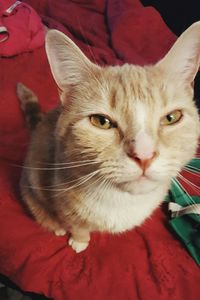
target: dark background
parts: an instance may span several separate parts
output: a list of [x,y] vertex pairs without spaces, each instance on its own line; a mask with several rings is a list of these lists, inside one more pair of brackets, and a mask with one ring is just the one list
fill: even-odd
[[[200,20],[200,0],[188,0],[190,1],[184,0],[141,0],[144,6],[153,6],[157,10],[158,10],[168,27],[178,36],[188,27],[193,23]],[[200,111],[200,72],[198,72],[195,81],[195,99]]]

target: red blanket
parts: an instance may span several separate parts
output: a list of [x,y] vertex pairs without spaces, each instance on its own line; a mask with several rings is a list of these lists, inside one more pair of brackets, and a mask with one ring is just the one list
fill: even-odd
[[[45,231],[25,213],[21,204],[18,185],[21,169],[18,165],[22,165],[29,139],[25,124],[16,95],[16,84],[19,80],[35,91],[38,95],[44,111],[55,106],[58,100],[56,85],[52,78],[43,47],[30,53],[24,53],[12,58],[1,59],[0,64],[0,238],[0,273],[4,274],[24,290],[39,293],[58,300],[77,300],[81,299],[108,300],[150,300],[197,300],[200,292],[200,273],[198,267],[168,226],[168,218],[165,207],[158,209],[150,219],[141,227],[120,235],[116,235],[93,233],[90,245],[86,251],[77,254],[67,245],[67,237],[57,237],[53,234]],[[150,8],[144,8],[138,0],[93,0],[58,0],[31,0],[26,2],[33,6],[42,17],[44,22],[51,27],[60,29],[71,37],[92,60],[102,64],[119,64],[126,62],[142,64],[155,62],[164,55],[176,38],[171,34],[157,12]]]

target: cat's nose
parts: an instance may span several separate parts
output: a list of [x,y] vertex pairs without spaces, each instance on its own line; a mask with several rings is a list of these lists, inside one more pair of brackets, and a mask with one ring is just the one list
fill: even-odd
[[149,154],[147,157],[141,156],[133,152],[129,152],[128,155],[132,160],[134,160],[135,163],[144,171],[149,167],[156,156],[157,156],[157,153],[158,152],[154,151],[150,153]]
[[136,155],[132,155],[131,157],[142,170],[144,171],[149,167],[156,156],[157,155],[156,152],[154,152],[147,158],[140,158],[140,157]]
[[156,151],[156,148],[155,143],[152,137],[144,131],[139,131],[133,140],[128,140],[125,144],[125,150],[127,154],[131,159],[135,161],[135,162],[143,171],[143,173],[151,164],[154,159],[158,154]]

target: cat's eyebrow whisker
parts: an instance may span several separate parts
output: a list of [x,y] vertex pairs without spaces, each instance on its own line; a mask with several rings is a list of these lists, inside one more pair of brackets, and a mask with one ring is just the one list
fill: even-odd
[[94,53],[93,53],[91,48],[89,44],[90,43],[88,43],[86,38],[82,27],[80,22],[80,18],[77,18],[78,24],[80,30],[84,41],[87,46],[88,49],[91,55],[91,56],[93,59],[95,63],[96,65],[97,63]]
[[[96,82],[96,83],[100,85],[100,87],[104,88],[103,87],[103,86],[101,82],[99,80],[95,74],[88,65],[85,60],[82,60],[81,62],[83,66],[86,70],[89,75],[90,73],[90,75]],[[89,51],[91,52],[91,50],[89,47]],[[98,65],[97,63],[96,65]]]

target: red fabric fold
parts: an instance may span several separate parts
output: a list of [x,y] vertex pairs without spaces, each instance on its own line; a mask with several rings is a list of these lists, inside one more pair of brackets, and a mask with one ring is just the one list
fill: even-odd
[[45,30],[40,18],[33,8],[26,4],[19,1],[9,0],[10,1],[1,0],[0,7],[0,29],[4,27],[7,35],[3,40],[0,35],[0,56],[7,57],[13,56],[25,52],[31,51],[39,47],[41,47],[44,43],[44,36]]
[[124,1],[116,0],[114,1],[108,1],[107,13],[108,19],[108,23],[111,39],[111,45],[117,56],[119,58],[126,62],[141,65],[155,63],[159,58],[163,57],[175,41],[175,38],[157,12],[153,8],[149,7],[144,8],[139,1],[126,0]]
[[[200,273],[198,267],[181,244],[169,229],[165,205],[156,211],[152,217],[141,227],[120,235],[113,235],[96,233],[92,234],[91,243],[87,250],[79,254],[75,254],[71,248],[67,246],[67,237],[57,237],[43,229],[25,213],[21,204],[18,185],[21,169],[29,141],[29,137],[16,95],[16,83],[20,81],[33,90],[39,97],[43,110],[47,111],[58,103],[57,89],[49,68],[44,48],[40,48],[30,53],[25,53],[11,59],[1,59],[0,67],[0,192],[0,273],[7,276],[24,290],[43,294],[58,300],[92,299],[97,300],[139,300],[157,299],[162,300],[197,300],[200,292]],[[56,1],[50,0],[31,0],[26,2],[31,5],[49,26],[58,28],[68,34],[86,54],[90,59],[101,64],[121,64],[125,62],[140,64],[155,62],[165,54],[175,39],[163,22],[157,12],[151,8],[144,8],[138,0],[113,1],[65,0]]]

